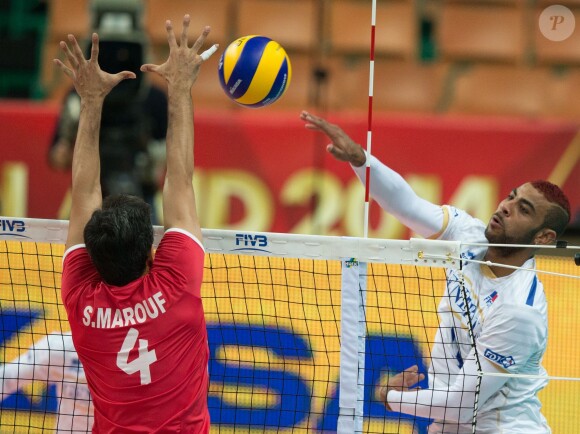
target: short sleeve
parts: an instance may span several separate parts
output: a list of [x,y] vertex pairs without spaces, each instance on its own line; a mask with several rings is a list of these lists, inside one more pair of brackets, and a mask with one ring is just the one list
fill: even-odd
[[187,291],[192,291],[194,296],[200,297],[205,253],[201,242],[193,235],[182,229],[173,228],[166,231],[155,254],[151,273],[154,278],[158,280],[162,280],[166,282],[165,288],[172,290],[178,290],[183,287]]
[[100,280],[100,276],[97,271],[84,245],[77,245],[69,248],[65,253],[63,260],[63,267],[61,291],[62,299],[66,308],[67,301],[73,293],[83,287],[86,283]]
[[545,320],[539,311],[530,306],[522,305],[501,304],[491,310],[485,320],[481,335],[476,342],[480,354],[495,365],[501,371],[515,373],[522,372],[523,367],[534,355],[541,353],[547,342],[547,326]]

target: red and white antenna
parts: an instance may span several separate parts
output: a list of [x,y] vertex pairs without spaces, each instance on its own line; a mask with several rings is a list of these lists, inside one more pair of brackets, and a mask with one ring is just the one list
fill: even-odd
[[370,189],[370,160],[372,145],[372,126],[373,104],[374,69],[375,43],[376,11],[376,0],[372,0],[371,29],[370,59],[369,66],[369,81],[368,104],[367,138],[366,145],[367,158],[366,159],[365,192],[364,217],[364,227],[363,234],[364,238],[368,238]]

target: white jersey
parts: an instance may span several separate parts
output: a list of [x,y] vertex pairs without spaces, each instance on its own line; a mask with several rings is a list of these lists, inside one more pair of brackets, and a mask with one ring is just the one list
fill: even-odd
[[[429,433],[472,433],[472,422],[479,368],[476,357],[483,372],[547,375],[541,364],[547,341],[547,306],[543,287],[534,271],[517,270],[504,277],[495,277],[488,266],[465,261],[461,276],[457,271],[448,271],[446,289],[438,308],[440,324],[432,350],[432,361],[429,370],[429,389],[402,392],[390,390],[386,398],[392,410],[436,420],[430,426]],[[426,237],[434,236],[446,240],[486,243],[484,223],[455,208],[447,206],[442,208],[419,197],[402,177],[374,157],[370,157],[371,171],[370,194],[383,208],[412,230]],[[552,432],[540,412],[541,405],[536,395],[548,382],[543,379],[534,380],[483,375],[478,398],[477,434],[546,434]],[[487,247],[472,248],[468,246],[461,252],[464,258],[483,259]],[[470,315],[478,353],[471,348],[467,310]],[[365,166],[352,168],[364,184],[366,175]],[[529,259],[522,268],[535,269],[535,259]]]
[[59,403],[57,433],[84,433],[91,432],[93,424],[93,408],[83,368],[79,361],[70,333],[52,333],[31,346],[28,351],[12,362],[0,366],[0,401],[33,381],[44,381],[56,385]]
[[[496,277],[487,265],[465,262],[463,268],[464,294],[461,290],[461,277],[457,271],[449,270],[446,292],[438,307],[440,325],[432,352],[432,363],[429,370],[429,389],[440,390],[451,389],[456,382],[465,383],[465,376],[471,374],[462,369],[468,359],[475,363],[469,333],[468,317],[464,312],[469,311],[480,362],[483,372],[492,372],[547,375],[541,363],[547,342],[547,305],[543,286],[534,271],[517,270],[504,277]],[[488,398],[478,403],[477,433],[510,433],[542,434],[551,432],[540,410],[542,405],[536,395],[548,382],[543,379],[531,379],[511,378],[489,396],[483,389],[480,395]],[[467,242],[485,243],[485,224],[462,211],[446,206],[447,225],[439,238]],[[446,423],[438,422],[431,425],[429,433],[472,433],[470,420],[467,424]],[[486,251],[486,247],[466,247],[461,254],[463,258],[482,260]],[[529,259],[521,268],[535,269],[535,259]],[[468,418],[473,409],[470,402],[464,409],[464,418]]]

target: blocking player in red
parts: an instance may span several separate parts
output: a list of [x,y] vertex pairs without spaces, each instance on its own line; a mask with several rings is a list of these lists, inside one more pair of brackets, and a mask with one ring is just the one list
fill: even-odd
[[98,63],[99,39],[93,33],[90,59],[86,59],[73,34],[60,43],[68,64],[54,60],[71,79],[81,99],[81,113],[72,169],[72,202],[69,229],[63,261],[62,299],[68,315],[74,343],[85,371],[95,408],[93,432],[104,433],[168,432],[208,433],[210,424],[207,402],[208,380],[208,353],[207,334],[200,291],[203,271],[204,251],[192,184],[193,169],[193,110],[190,92],[204,61],[217,50],[217,45],[198,55],[210,30],[207,26],[191,48],[188,44],[188,30],[190,18],[185,15],[181,34],[176,38],[171,22],[166,22],[170,52],[167,61],[160,65],[142,65],[141,70],[158,74],[168,82],[167,172],[163,192],[163,206],[165,233],[153,257],[153,234],[149,206],[140,198],[124,195],[107,197],[103,202],[100,185],[99,132],[104,97],[122,80],[135,78],[135,73],[128,71],[110,74],[101,70]]

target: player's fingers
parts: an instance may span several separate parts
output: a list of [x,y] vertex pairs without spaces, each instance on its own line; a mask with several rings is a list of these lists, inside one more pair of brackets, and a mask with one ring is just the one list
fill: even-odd
[[201,53],[200,57],[205,61],[211,57],[217,50],[219,46],[219,44],[214,44],[213,46]]
[[412,371],[405,371],[404,378],[404,383],[406,387],[410,387],[415,384],[421,381],[425,378],[424,374]]
[[305,126],[306,129],[314,130],[316,131],[320,131],[320,128],[315,125],[311,123],[306,123]]
[[305,127],[312,130],[322,131],[328,134],[327,130],[322,128],[322,124],[321,123],[322,119],[315,116],[306,111],[302,111],[300,115],[301,119],[306,122]]
[[175,34],[174,34],[172,22],[168,19],[166,22],[166,28],[169,46],[170,46],[170,49],[176,47],[177,45]]
[[93,62],[98,62],[99,48],[99,41],[98,34],[93,32],[92,37],[92,41],[91,52],[90,61]]
[[415,373],[406,373],[403,380],[405,385],[408,387],[412,385],[417,383],[419,380],[419,375]]
[[180,46],[183,47],[187,47],[188,37],[188,30],[190,22],[190,14],[185,14],[183,20],[182,29],[180,41]]
[[72,52],[79,64],[86,60],[78,43],[78,42],[74,36],[74,35],[70,34],[69,33],[68,38],[72,46]]
[[76,58],[71,51],[66,42],[62,41],[61,40],[60,45],[60,46],[64,53],[68,61],[73,68],[77,68],[79,64],[79,63]]
[[140,68],[141,71],[144,72],[157,72],[158,68],[159,70],[159,65],[153,64],[143,64]]
[[74,74],[72,70],[65,65],[61,60],[57,59],[53,59],[53,62],[67,75],[72,78],[74,78]]
[[388,387],[387,386],[383,386],[380,388],[379,395],[380,400],[384,402],[386,399],[388,391]]
[[195,42],[192,48],[194,52],[198,52],[201,47],[202,47],[204,43],[206,38],[210,32],[211,29],[210,26],[205,26],[202,32]]
[[317,118],[312,122],[319,127],[319,129],[326,133],[333,141],[337,138],[337,132],[333,125],[321,118]]
[[336,135],[336,132],[332,129],[337,127],[328,122],[324,119],[313,115],[307,112],[303,112],[305,117],[303,119],[315,125],[320,129],[330,135]]
[[301,119],[318,126],[320,126],[322,119],[309,113],[310,112],[303,111],[301,114]]
[[136,78],[136,74],[130,71],[123,71],[114,75],[115,80],[117,83],[123,80],[128,79],[134,79]]

